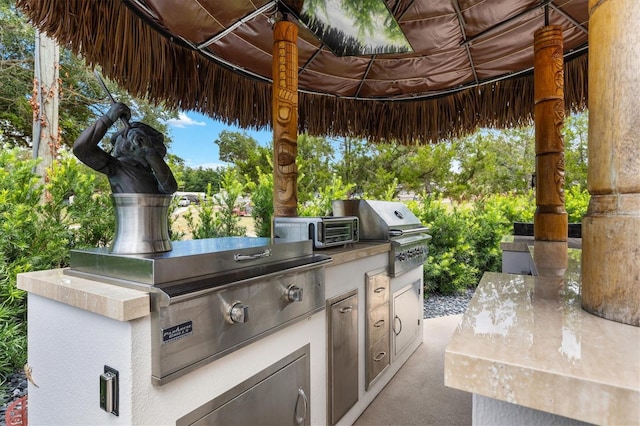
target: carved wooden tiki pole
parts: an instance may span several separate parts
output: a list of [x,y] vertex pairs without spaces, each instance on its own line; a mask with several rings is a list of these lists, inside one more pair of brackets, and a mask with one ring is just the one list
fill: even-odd
[[622,323],[640,326],[640,98],[640,34],[637,30],[637,24],[640,20],[640,3],[636,0],[589,0],[589,128],[588,151],[588,189],[591,195],[587,216],[583,217],[582,248],[582,305],[585,310],[599,316]]
[[297,216],[297,168],[296,164],[297,146],[298,100],[297,90],[298,86],[298,64],[297,35],[298,29],[296,25],[287,21],[280,21],[275,24],[274,29],[273,62],[273,121],[274,143],[274,187],[273,194],[274,216]]
[[537,207],[534,217],[534,235],[536,240],[566,242],[568,234],[568,217],[565,209],[564,188],[564,144],[561,134],[561,129],[564,123],[564,84],[562,30],[560,26],[546,26],[536,31],[534,38],[534,103],[536,163],[536,203]]

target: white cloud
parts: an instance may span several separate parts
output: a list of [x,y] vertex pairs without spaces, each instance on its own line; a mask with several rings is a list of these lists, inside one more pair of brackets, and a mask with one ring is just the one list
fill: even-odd
[[167,120],[167,125],[178,128],[184,128],[190,126],[206,126],[206,122],[194,120],[192,118],[188,117],[186,113],[180,111],[178,118],[171,119]]

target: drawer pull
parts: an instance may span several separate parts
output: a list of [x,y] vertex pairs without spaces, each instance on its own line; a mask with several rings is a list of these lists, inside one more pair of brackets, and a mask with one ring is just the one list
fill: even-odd
[[383,351],[376,355],[373,359],[373,361],[378,362],[384,359],[386,356],[387,355],[386,352]]
[[385,320],[380,320],[376,322],[373,326],[376,328],[378,328],[384,326],[385,322]]
[[339,311],[341,313],[348,313],[352,311],[353,309],[353,307],[351,306],[345,306],[347,307],[340,308]]
[[379,287],[375,289],[374,288],[374,293],[378,294],[382,293],[386,291],[386,287]]

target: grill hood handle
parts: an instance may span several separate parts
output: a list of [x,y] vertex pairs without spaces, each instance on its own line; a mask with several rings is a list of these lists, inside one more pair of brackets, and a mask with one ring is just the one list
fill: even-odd
[[396,237],[404,235],[409,235],[419,233],[426,232],[430,231],[428,227],[421,227],[417,228],[414,228],[405,230],[397,229],[390,229],[388,234],[392,237]]
[[265,251],[260,253],[249,255],[234,254],[234,260],[237,261],[245,261],[258,259],[271,256],[272,252],[271,249],[266,249]]

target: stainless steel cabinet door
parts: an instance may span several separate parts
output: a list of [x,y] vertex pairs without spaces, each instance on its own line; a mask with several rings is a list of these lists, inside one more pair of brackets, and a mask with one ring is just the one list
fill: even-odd
[[406,347],[418,337],[422,315],[421,285],[421,281],[417,280],[408,286],[394,293],[393,302],[393,322],[392,320],[394,357],[398,356]]
[[329,417],[331,424],[335,424],[358,400],[358,297],[356,293],[330,305],[329,380]]
[[177,421],[177,425],[271,425],[275,426],[290,425],[310,425],[310,408],[309,404],[310,374],[309,349],[308,345],[301,350],[297,351],[217,398]]

